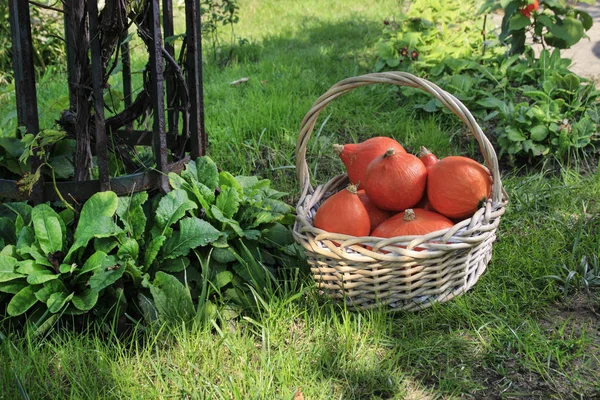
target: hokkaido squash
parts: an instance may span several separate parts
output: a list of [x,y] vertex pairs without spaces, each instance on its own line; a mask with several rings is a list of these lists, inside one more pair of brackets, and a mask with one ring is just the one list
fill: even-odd
[[[424,146],[420,146],[419,158],[423,163],[428,170],[432,166],[439,161],[436,155],[434,154]],[[422,198],[416,206],[416,208],[421,208],[426,210],[435,211],[429,200],[427,196],[427,192],[426,190]]]
[[369,164],[365,175],[364,188],[370,200],[378,207],[384,210],[395,211],[401,211],[414,206],[420,201],[425,191],[427,179],[427,170],[421,161],[414,155],[404,152],[396,152],[392,147],[383,154],[376,158]]
[[420,149],[419,155],[419,159],[422,161],[426,168],[428,168],[432,166],[439,161],[436,155],[431,152],[430,150],[423,146],[421,146]]
[[377,207],[368,197],[364,190],[359,190],[357,193],[359,197],[366,209],[369,215],[370,225],[370,231],[372,231],[380,224],[392,216],[395,212],[383,210]]
[[325,200],[317,210],[315,214],[313,223],[315,227],[322,229],[328,232],[344,234],[354,236],[367,236],[370,232],[370,221],[368,213],[357,193],[356,185],[349,185],[348,187],[331,196]]
[[387,238],[402,236],[425,235],[429,233],[453,227],[454,223],[447,218],[435,212],[416,208],[414,209],[408,209],[393,216],[379,225],[371,234],[371,236]]
[[392,138],[388,137],[379,136],[371,138],[359,143],[353,144],[352,143],[343,145],[338,144],[334,144],[333,148],[345,165],[350,183],[358,185],[359,188],[363,188],[364,178],[366,169],[372,160],[384,153],[388,148],[392,148],[399,153],[407,153],[402,145]]
[[492,183],[491,177],[487,169],[476,161],[466,157],[458,156],[450,156],[442,159],[428,169],[427,197],[434,209],[439,213],[451,219],[462,219],[472,216],[490,196]]

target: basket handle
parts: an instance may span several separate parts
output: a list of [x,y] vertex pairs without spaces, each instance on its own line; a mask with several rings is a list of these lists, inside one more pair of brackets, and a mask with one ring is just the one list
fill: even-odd
[[296,169],[303,195],[315,192],[310,182],[310,175],[306,159],[307,145],[313,131],[317,119],[323,109],[332,101],[358,87],[381,83],[418,88],[434,96],[447,108],[460,118],[479,143],[485,164],[489,169],[493,179],[492,190],[492,202],[497,203],[502,201],[503,192],[497,157],[492,145],[470,112],[460,100],[427,80],[419,78],[409,73],[396,71],[392,72],[373,73],[347,78],[337,83],[317,99],[302,121],[296,147]]

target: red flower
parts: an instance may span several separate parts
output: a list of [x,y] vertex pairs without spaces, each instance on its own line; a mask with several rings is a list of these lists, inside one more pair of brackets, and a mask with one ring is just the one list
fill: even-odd
[[538,0],[534,0],[532,4],[528,4],[528,5],[521,9],[520,8],[520,13],[525,16],[525,17],[530,18],[532,10],[533,11],[535,11],[539,9],[539,4]]

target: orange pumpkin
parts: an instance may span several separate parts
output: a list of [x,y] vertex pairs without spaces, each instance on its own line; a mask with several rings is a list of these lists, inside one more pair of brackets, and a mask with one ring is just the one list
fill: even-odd
[[399,236],[403,236],[424,235],[433,232],[453,227],[454,223],[447,218],[435,212],[416,208],[414,209],[408,209],[403,212],[397,214],[382,223],[370,234],[377,237],[388,238]]
[[391,148],[375,159],[368,165],[365,177],[364,188],[370,200],[378,207],[384,210],[401,211],[414,206],[420,201],[425,191],[427,179],[427,170],[421,161],[415,156],[406,152],[400,153]]
[[367,236],[370,232],[370,221],[368,213],[357,193],[356,185],[351,185],[346,188],[331,196],[324,201],[315,214],[313,223],[315,227],[330,232],[356,236]]
[[369,215],[370,223],[370,231],[372,231],[380,224],[392,216],[395,212],[383,210],[377,207],[368,197],[364,190],[359,190],[357,193],[359,197],[366,209]]
[[432,166],[439,161],[436,155],[434,154],[424,146],[421,146],[420,149],[419,155],[419,159],[422,161],[426,168],[428,168]]
[[439,161],[428,169],[427,197],[435,210],[446,217],[454,219],[463,219],[473,215],[489,197],[491,192],[492,180],[488,171],[484,166],[469,158],[460,156],[449,156]]
[[356,144],[347,144],[343,145],[337,144],[333,145],[334,150],[340,157],[346,168],[350,182],[357,185],[358,187],[363,188],[365,172],[371,161],[385,152],[388,148],[392,148],[399,153],[407,153],[402,145],[394,139],[387,137],[377,136]]

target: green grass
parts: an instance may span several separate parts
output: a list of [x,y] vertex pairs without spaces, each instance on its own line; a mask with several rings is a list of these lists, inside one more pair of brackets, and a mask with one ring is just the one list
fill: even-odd
[[[563,285],[554,276],[565,278],[569,270],[577,270],[582,258],[600,254],[600,175],[596,172],[583,175],[570,168],[549,169],[535,172],[506,172],[502,178],[511,202],[500,226],[492,260],[485,274],[470,292],[449,302],[416,313],[350,312],[319,297],[308,276],[293,282],[276,294],[262,300],[258,309],[235,320],[217,319],[206,327],[153,329],[140,324],[132,335],[116,339],[110,325],[79,333],[59,327],[38,338],[32,332],[0,338],[0,399],[171,398],[214,399],[292,399],[299,387],[306,399],[404,399],[443,398],[588,398],[600,390],[600,337],[596,310],[600,305],[597,286],[590,292],[563,292]],[[316,98],[344,77],[370,72],[383,19],[399,11],[398,1],[361,2],[344,0],[304,2],[243,0],[236,33],[251,43],[236,50],[229,65],[220,65],[208,60],[204,68],[206,113],[211,155],[220,167],[235,174],[258,174],[274,180],[276,189],[289,191],[289,202],[294,205],[299,189],[295,176],[295,145],[300,122]],[[396,137],[413,153],[423,144],[440,156],[459,153],[477,157],[478,148],[455,117],[445,115],[423,116],[414,112],[391,87],[372,86],[358,89],[332,103],[323,112],[312,136],[307,157],[314,182],[322,183],[343,169],[330,150],[333,143],[365,139],[376,134]],[[65,102],[66,90],[59,84],[61,73],[54,72],[38,85],[44,127],[50,127]],[[11,129],[10,100],[0,96],[0,106],[6,109],[2,129]],[[229,82],[248,76],[248,83],[233,88]],[[577,279],[571,289],[584,288]],[[138,67],[144,63],[141,56],[135,60]]]

